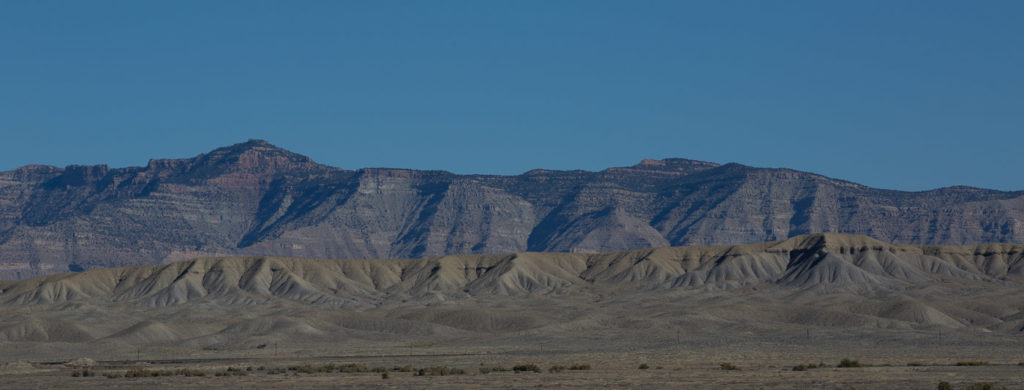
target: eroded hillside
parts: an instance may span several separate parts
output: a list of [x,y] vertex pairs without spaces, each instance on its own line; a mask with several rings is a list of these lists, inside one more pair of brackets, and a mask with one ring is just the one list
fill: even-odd
[[44,341],[141,343],[242,344],[281,340],[345,337],[386,338],[409,334],[439,337],[528,331],[555,335],[580,329],[603,330],[641,326],[748,327],[783,329],[792,326],[816,326],[841,329],[944,329],[1018,334],[1024,327],[1024,246],[1005,244],[927,247],[886,243],[858,235],[813,234],[777,242],[721,247],[674,247],[600,254],[537,253],[450,256],[413,260],[323,260],[257,257],[206,258],[159,265],[94,270],[0,283],[0,304],[9,315],[0,320],[0,341]]

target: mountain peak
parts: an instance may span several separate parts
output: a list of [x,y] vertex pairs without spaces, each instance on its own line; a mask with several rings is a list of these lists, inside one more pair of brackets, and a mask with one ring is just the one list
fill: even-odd
[[251,138],[244,142],[237,145],[247,145],[253,147],[264,147],[279,148],[265,140]]
[[716,163],[678,158],[654,159],[646,158],[632,166],[620,168],[611,168],[614,170],[640,171],[645,172],[658,172],[664,174],[681,175],[687,175],[713,168],[720,167]]
[[239,165],[243,168],[253,165],[264,165],[268,163],[295,165],[315,164],[309,157],[286,150],[263,140],[252,139],[248,141],[216,149],[206,154],[198,156],[196,159],[218,164],[226,163],[234,165]]
[[284,154],[298,156],[302,156],[272,144],[267,141],[259,139],[249,139],[247,141],[215,149],[207,154],[241,154],[255,151],[260,152],[276,154]]
[[218,148],[192,158],[151,160],[148,165],[148,169],[169,170],[194,175],[193,179],[198,179],[214,177],[233,172],[244,172],[262,176],[288,172],[299,174],[306,174],[327,169],[327,167],[318,164],[308,157],[274,145],[265,140],[255,139],[249,139],[248,141]]
[[293,153],[285,149],[275,145],[265,140],[259,139],[249,139],[246,141],[217,149],[229,149],[239,151],[259,150],[268,151],[276,151],[289,153]]
[[635,168],[658,169],[668,169],[673,170],[699,168],[711,168],[718,167],[719,164],[703,161],[680,158],[675,158],[655,159],[645,158],[637,164],[632,167]]

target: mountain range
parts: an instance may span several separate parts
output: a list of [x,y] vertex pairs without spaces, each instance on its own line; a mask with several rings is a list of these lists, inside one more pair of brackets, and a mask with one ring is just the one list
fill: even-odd
[[469,253],[558,252],[590,253],[685,245],[722,245],[779,240],[804,234],[828,232],[866,235],[884,241],[924,245],[996,243],[1024,243],[1024,191],[1009,192],[965,187],[952,187],[920,192],[882,190],[806,172],[679,159],[645,160],[634,166],[605,169],[599,172],[534,170],[517,176],[459,175],[448,172],[377,168],[349,170],[324,165],[261,140],[251,140],[190,158],[151,160],[145,167],[111,168],[104,165],[59,167],[32,165],[0,173],[0,279],[21,279],[50,273],[143,264],[154,264],[199,257],[235,255],[319,258],[414,258]]

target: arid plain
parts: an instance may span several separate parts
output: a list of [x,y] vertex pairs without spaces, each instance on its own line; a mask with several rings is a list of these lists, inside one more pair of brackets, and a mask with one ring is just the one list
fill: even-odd
[[724,247],[681,247],[599,254],[533,253],[449,256],[417,260],[321,260],[251,257],[197,259],[163,265],[94,270],[0,283],[0,379],[8,388],[131,388],[159,386],[213,388],[364,388],[385,387],[502,388],[935,388],[942,380],[960,389],[980,382],[1021,389],[1024,381],[1024,246],[1007,244],[929,247],[886,243],[861,236],[816,233],[776,242]]

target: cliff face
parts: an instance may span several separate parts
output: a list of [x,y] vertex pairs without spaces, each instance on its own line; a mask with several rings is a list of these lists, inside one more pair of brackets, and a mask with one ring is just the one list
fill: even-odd
[[875,189],[804,172],[717,164],[680,159],[646,160],[637,165],[595,172],[534,170],[518,176],[457,175],[445,172],[392,169],[345,170],[322,165],[262,141],[248,141],[189,159],[153,160],[145,167],[111,169],[105,166],[27,167],[0,173],[0,279],[22,278],[60,271],[164,262],[211,255],[256,255],[325,258],[407,258],[449,254],[536,251],[601,252],[676,245],[719,245],[783,239],[805,233],[831,232],[867,235],[881,240],[917,244],[968,244],[984,242],[1024,243],[1024,192],[1006,192],[960,187],[913,193]]

